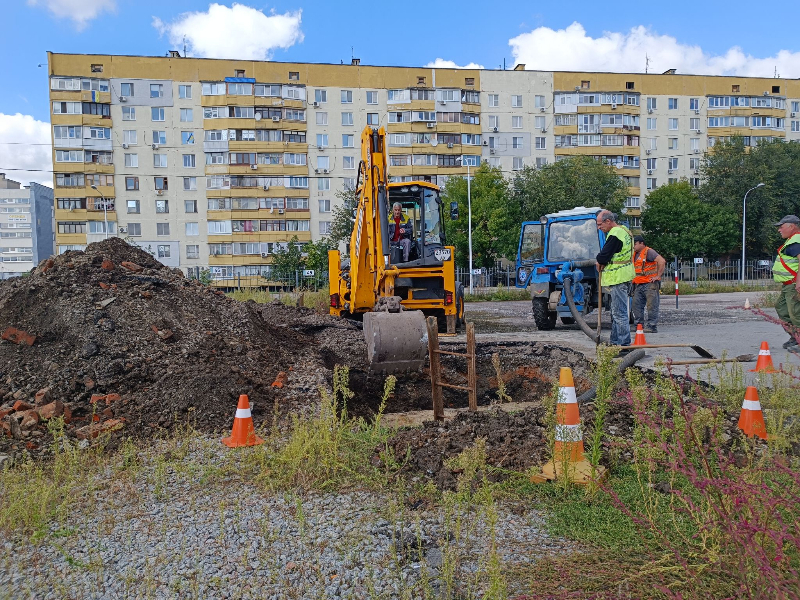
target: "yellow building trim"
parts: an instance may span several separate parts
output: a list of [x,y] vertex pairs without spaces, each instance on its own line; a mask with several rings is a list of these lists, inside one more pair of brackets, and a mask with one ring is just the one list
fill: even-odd
[[87,238],[86,234],[62,234],[56,233],[56,245],[87,245]]

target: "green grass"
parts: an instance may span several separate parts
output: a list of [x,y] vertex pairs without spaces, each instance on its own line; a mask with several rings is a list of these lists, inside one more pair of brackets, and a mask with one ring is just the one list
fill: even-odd
[[515,301],[530,300],[530,292],[524,289],[510,288],[506,288],[501,285],[496,288],[489,288],[480,292],[471,294],[467,292],[465,294],[465,302],[505,301]]
[[303,307],[311,308],[323,314],[327,314],[329,309],[329,296],[326,290],[295,292],[271,292],[255,288],[243,289],[227,293],[226,295],[236,300],[244,302],[251,300],[257,303],[265,304],[270,303],[277,299],[283,304],[290,306],[297,306],[299,300],[302,295]]
[[[719,282],[709,281],[698,281],[696,285],[692,285],[688,282],[679,282],[679,295],[705,294],[739,292],[758,292],[777,291],[781,285],[771,281],[765,281],[763,285],[745,284],[738,283],[724,284]],[[674,296],[674,280],[670,280],[669,283],[666,279],[662,281],[661,296]]]

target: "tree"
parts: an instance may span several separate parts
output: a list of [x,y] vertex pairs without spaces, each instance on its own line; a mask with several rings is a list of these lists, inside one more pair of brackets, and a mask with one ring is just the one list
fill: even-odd
[[651,192],[647,198],[647,204],[642,214],[642,225],[647,245],[652,247],[665,257],[691,258],[696,257],[716,257],[727,252],[736,247],[740,232],[738,228],[737,217],[724,207],[702,201],[689,183],[684,180],[679,182],[662,186]]
[[319,274],[326,274],[328,271],[328,250],[335,248],[331,243],[329,238],[323,238],[316,242],[309,242],[303,247],[304,259],[304,268],[314,270]]
[[331,248],[337,248],[343,241],[345,244],[345,253],[349,253],[349,242],[354,226],[355,221],[354,212],[358,204],[359,197],[357,190],[344,189],[336,192],[335,196],[342,201],[341,205],[334,207],[331,225],[331,231],[328,238]]
[[[471,173],[472,177],[470,188],[472,215],[472,236],[473,266],[493,267],[501,257],[515,257],[521,221],[518,205],[508,200],[508,185],[500,169],[484,163]],[[459,219],[446,223],[447,243],[455,246],[457,265],[464,267],[469,265],[468,244],[468,211],[467,180],[462,177],[450,177],[442,191],[443,202],[449,203],[455,201],[459,207]]]
[[510,184],[510,200],[520,207],[522,220],[537,220],[543,215],[580,206],[591,207],[598,206],[619,213],[624,205],[627,194],[627,185],[621,178],[615,168],[590,157],[577,156],[538,168],[525,167],[514,176]]
[[296,271],[304,269],[304,259],[300,250],[297,236],[296,235],[288,242],[287,246],[279,247],[273,253],[272,269],[271,270],[273,278],[277,280],[286,280],[294,282]]

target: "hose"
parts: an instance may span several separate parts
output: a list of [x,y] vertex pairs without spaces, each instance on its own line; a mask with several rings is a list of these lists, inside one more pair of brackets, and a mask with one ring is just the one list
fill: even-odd
[[[619,362],[617,367],[620,374],[624,373],[625,370],[631,367],[640,360],[645,357],[645,350],[640,348],[629,353]],[[596,396],[596,387],[591,388],[576,399],[578,403],[583,403],[591,401]]]
[[577,309],[572,292],[572,279],[569,277],[564,277],[563,288],[568,306],[573,317],[581,329],[595,344],[599,343],[599,337],[588,325],[583,318],[582,314]]

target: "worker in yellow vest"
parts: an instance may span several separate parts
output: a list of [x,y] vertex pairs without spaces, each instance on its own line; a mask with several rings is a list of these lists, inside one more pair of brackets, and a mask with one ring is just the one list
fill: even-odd
[[[635,276],[633,280],[634,286],[632,308],[635,326],[642,324],[646,333],[657,333],[657,325],[659,313],[661,278],[667,265],[665,259],[653,249],[646,246],[643,236],[637,234],[634,238],[634,260]],[[645,320],[645,305],[647,312],[647,317]]]
[[779,318],[786,323],[785,328],[790,332],[790,339],[783,344],[784,348],[796,354],[800,354],[800,346],[795,336],[800,336],[800,279],[797,278],[800,269],[800,218],[795,215],[787,215],[775,224],[782,238],[787,241],[777,250],[777,258],[772,268],[774,280],[782,284],[781,290],[775,308]]
[[630,231],[625,227],[616,223],[616,216],[608,210],[602,210],[597,214],[596,219],[597,228],[606,234],[606,240],[602,249],[596,257],[597,268],[601,273],[601,284],[604,292],[609,292],[611,299],[612,323],[610,341],[611,345],[629,346],[631,342],[629,321],[628,302],[630,287],[635,274],[633,262],[633,240]]

